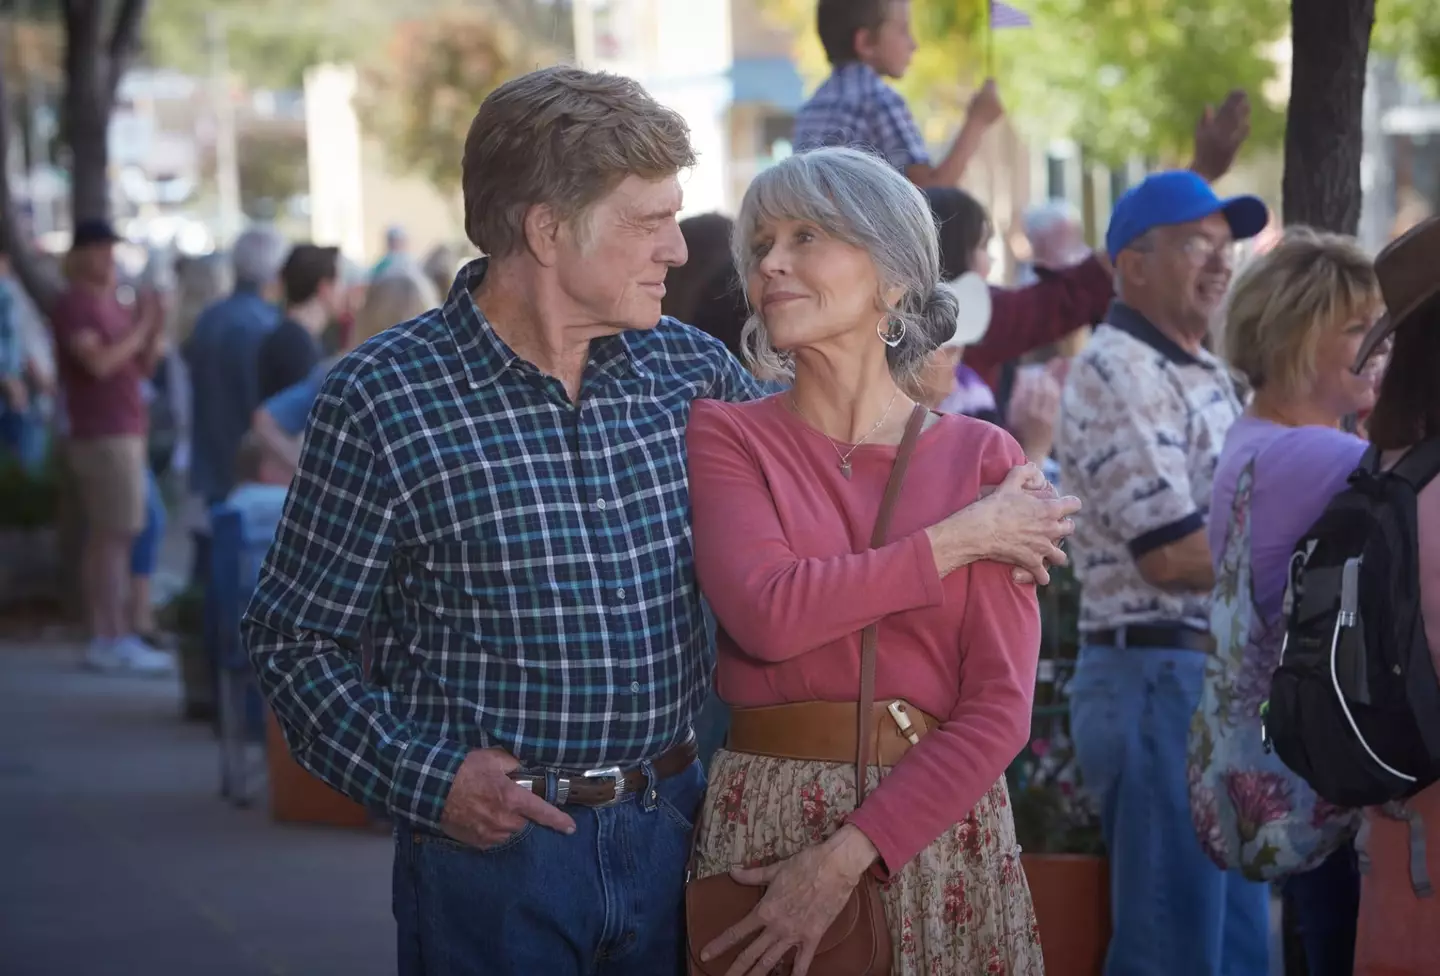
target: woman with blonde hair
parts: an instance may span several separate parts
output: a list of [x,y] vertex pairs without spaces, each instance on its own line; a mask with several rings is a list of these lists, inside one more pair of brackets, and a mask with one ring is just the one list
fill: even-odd
[[301,442],[304,426],[325,377],[336,360],[387,329],[416,317],[438,304],[438,296],[432,282],[420,272],[406,269],[387,272],[374,280],[367,288],[363,303],[356,314],[348,345],[336,356],[322,363],[303,381],[267,399],[257,410],[252,421],[252,430],[262,445],[293,468],[298,465]]
[[[1216,639],[1190,735],[1191,807],[1201,843],[1216,863],[1257,880],[1283,880],[1287,908],[1295,912],[1311,975],[1349,974],[1354,952],[1360,881],[1352,842],[1357,816],[1320,802],[1308,785],[1262,748],[1260,709],[1281,653],[1283,599],[1292,550],[1354,470],[1367,445],[1341,428],[1343,418],[1374,406],[1380,363],[1356,374],[1352,367],[1362,343],[1384,308],[1373,261],[1352,238],[1289,227],[1277,244],[1249,265],[1232,288],[1223,336],[1226,358],[1253,390],[1249,406],[1229,430],[1214,476],[1209,533],[1216,578],[1210,625]],[[1284,805],[1255,826],[1247,784],[1284,783]]]
[[[958,301],[942,286],[935,224],[922,192],[876,156],[837,147],[792,156],[758,176],[745,195],[732,242],[753,312],[741,343],[760,377],[790,382],[786,391],[748,404],[695,401],[687,433],[697,578],[720,624],[717,651],[718,694],[733,708],[727,747],[716,754],[698,828],[690,916],[691,951],[732,976],[765,974],[793,952],[797,973],[809,968],[829,927],[856,898],[884,934],[896,974],[1002,972],[1037,975],[1044,968],[1003,774],[1028,739],[1039,638],[1037,594],[1003,562],[1065,561],[1055,543],[1079,501],[1038,498],[1034,519],[997,534],[997,551],[957,550],[953,527],[997,498],[978,500],[985,485],[1039,475],[1010,434],[981,420],[931,411],[906,395],[929,356],[956,328]],[[716,893],[728,885],[764,886],[753,912],[730,918]]]

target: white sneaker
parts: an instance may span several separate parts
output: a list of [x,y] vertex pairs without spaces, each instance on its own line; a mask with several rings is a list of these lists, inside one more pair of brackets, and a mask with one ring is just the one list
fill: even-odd
[[126,668],[126,662],[119,648],[119,642],[112,638],[97,638],[91,640],[84,654],[81,664],[83,669],[105,673],[112,673]]
[[172,655],[156,649],[137,636],[129,635],[116,642],[115,651],[125,669],[138,674],[156,675],[173,673],[177,667]]

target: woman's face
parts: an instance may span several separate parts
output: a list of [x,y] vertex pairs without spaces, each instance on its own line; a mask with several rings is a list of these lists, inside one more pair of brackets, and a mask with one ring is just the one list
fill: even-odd
[[751,305],[757,309],[775,349],[792,352],[819,347],[850,347],[855,341],[876,340],[875,332],[885,314],[878,300],[880,288],[876,268],[865,250],[834,238],[808,222],[787,219],[759,224],[750,243],[753,264],[746,283]]
[[1365,338],[1383,310],[1376,307],[1326,327],[1317,346],[1314,398],[1330,412],[1338,417],[1367,412],[1373,407],[1385,362],[1384,355],[1374,355],[1358,375],[1351,370]]

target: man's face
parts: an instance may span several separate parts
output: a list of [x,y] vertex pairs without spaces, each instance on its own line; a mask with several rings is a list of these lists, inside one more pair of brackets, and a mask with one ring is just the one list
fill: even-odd
[[116,280],[116,269],[113,244],[107,243],[97,243],[87,245],[76,250],[74,254],[75,270],[86,282],[98,287],[112,287]]
[[672,176],[653,181],[630,175],[605,197],[569,224],[561,236],[554,269],[560,286],[582,322],[617,329],[649,329],[659,323],[667,270],[685,263],[688,251],[677,220],[683,197],[678,177]]
[[1194,334],[1203,334],[1221,308],[1233,273],[1233,237],[1226,217],[1218,213],[1190,223],[1158,227],[1150,232],[1150,249],[1140,254],[1139,270],[1143,278],[1138,284],[1150,295],[1157,309],[1174,325]]
[[879,73],[887,77],[900,78],[905,74],[917,46],[911,31],[909,0],[892,0],[887,5],[886,18],[876,31],[863,30],[859,32],[856,45],[857,52],[866,63]]

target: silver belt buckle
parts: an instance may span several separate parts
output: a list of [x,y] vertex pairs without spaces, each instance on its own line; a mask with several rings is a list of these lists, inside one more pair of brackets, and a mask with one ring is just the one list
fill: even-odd
[[624,772],[619,765],[603,768],[588,770],[581,775],[586,779],[611,779],[614,785],[614,794],[611,800],[601,804],[596,804],[595,808],[609,808],[619,803],[627,796],[627,787]]

